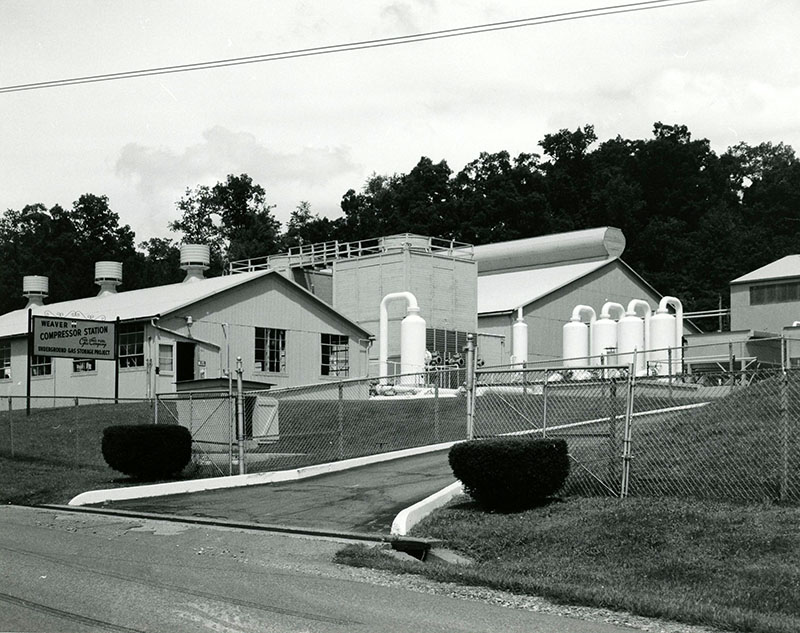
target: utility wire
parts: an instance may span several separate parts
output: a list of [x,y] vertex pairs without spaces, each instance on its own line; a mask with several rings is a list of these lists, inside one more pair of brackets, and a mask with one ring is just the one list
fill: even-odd
[[386,38],[367,40],[250,56],[160,67],[23,84],[0,87],[0,93],[7,93],[151,76],[291,59],[400,45],[546,24],[694,4],[711,0],[651,0],[519,19]]

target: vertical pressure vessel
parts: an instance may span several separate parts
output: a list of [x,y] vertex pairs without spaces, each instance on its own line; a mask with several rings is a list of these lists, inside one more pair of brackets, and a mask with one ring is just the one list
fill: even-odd
[[518,310],[518,316],[512,327],[512,362],[515,367],[524,367],[528,359],[528,326],[523,317],[521,306]]
[[401,371],[403,375],[402,384],[421,384],[425,381],[422,373],[425,367],[426,337],[426,321],[419,316],[420,308],[408,306],[407,315],[401,322],[400,348],[401,354]]

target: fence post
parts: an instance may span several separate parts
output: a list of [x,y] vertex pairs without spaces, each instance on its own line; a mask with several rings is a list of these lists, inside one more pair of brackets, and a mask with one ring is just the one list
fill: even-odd
[[548,420],[548,377],[549,369],[544,370],[542,393],[543,397],[542,431],[542,438],[546,437],[547,424]]
[[12,460],[15,456],[15,452],[13,430],[13,417],[12,413],[13,409],[13,399],[10,395],[8,398],[8,418],[9,422],[10,444],[11,454]]
[[467,394],[467,439],[470,440],[474,439],[474,421],[475,399],[475,373],[474,350],[474,342],[472,333],[467,335],[466,358],[466,381],[465,379]]
[[629,491],[630,467],[630,462],[632,458],[631,451],[631,426],[633,411],[634,383],[635,378],[636,356],[636,350],[633,351],[633,362],[629,367],[629,371],[627,387],[627,398],[623,442],[622,469],[622,477],[620,493],[620,498],[627,498]]
[[440,421],[439,398],[439,371],[435,369],[433,373],[434,389],[434,439],[435,443],[439,443],[441,441],[440,436],[440,427],[439,429]]
[[343,395],[343,386],[341,382],[338,385],[338,409],[337,413],[338,423],[338,454],[340,460],[344,459],[344,449],[343,430],[344,418]]
[[781,501],[785,501],[790,497],[789,490],[789,479],[788,475],[789,467],[789,440],[790,436],[788,402],[788,374],[786,370],[782,371],[781,391],[780,414],[782,429],[781,468],[781,480],[779,496]]
[[608,481],[613,481],[614,477],[616,460],[617,456],[616,419],[617,415],[616,410],[616,405],[617,391],[616,378],[612,377],[609,381],[608,398],[608,416],[609,420],[608,425]]
[[242,378],[243,369],[242,368],[242,358],[238,356],[236,360],[237,388],[237,435],[238,443],[239,475],[246,474],[245,461],[244,434],[245,427],[244,420],[244,404]]
[[79,401],[78,397],[75,397],[74,400],[73,427],[75,438],[75,451],[74,455],[75,459],[75,467],[79,466],[79,418],[78,413]]

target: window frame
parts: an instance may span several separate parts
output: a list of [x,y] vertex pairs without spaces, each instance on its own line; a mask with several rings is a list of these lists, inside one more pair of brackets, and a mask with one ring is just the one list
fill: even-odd
[[11,359],[11,341],[0,341],[0,381],[8,380],[12,380]]
[[[80,359],[72,358],[72,373],[75,375],[84,375],[93,373],[97,373],[96,359]],[[79,369],[78,367],[82,365],[86,365],[87,369]]]
[[[350,373],[350,341],[349,336],[344,334],[320,333],[320,375],[329,377],[344,378],[349,377]],[[339,367],[339,361],[343,358],[343,366]]]
[[[173,343],[158,343],[158,371],[159,375],[174,375],[175,371],[175,347]],[[162,355],[162,350],[164,350],[169,348],[169,359],[170,369],[164,369],[164,362],[165,356]]]
[[145,323],[124,323],[119,326],[117,349],[118,355],[117,362],[120,370],[133,370],[144,368],[145,364]]
[[44,378],[51,377],[53,372],[53,366],[52,357],[47,356],[33,355],[30,361],[31,378]]
[[751,306],[771,305],[782,303],[791,303],[800,301],[800,281],[788,281],[790,282],[767,283],[757,284],[749,286],[749,301]]
[[285,374],[287,365],[286,350],[287,329],[277,328],[261,327],[255,326],[254,331],[254,371],[259,373],[280,374]]

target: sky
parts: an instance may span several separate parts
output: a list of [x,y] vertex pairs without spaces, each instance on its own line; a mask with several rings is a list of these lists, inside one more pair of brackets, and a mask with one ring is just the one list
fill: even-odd
[[[0,92],[0,212],[36,203],[68,207],[84,193],[107,196],[121,223],[131,225],[138,243],[153,237],[180,238],[167,225],[180,217],[175,204],[190,189],[224,180],[228,174],[247,173],[266,190],[276,218],[285,224],[300,201],[310,202],[312,212],[331,218],[341,215],[340,202],[347,189],[359,190],[372,174],[408,173],[422,156],[445,161],[455,173],[484,152],[542,152],[538,144],[546,134],[592,123],[599,138],[651,138],[654,121],[687,125],[694,138],[706,138],[718,154],[737,143],[785,142],[800,151],[800,6],[797,0],[710,0],[702,2],[386,47],[188,72],[26,91]],[[269,0],[124,0],[0,0],[0,88],[21,84],[249,56],[629,4],[632,0],[457,0]]]

